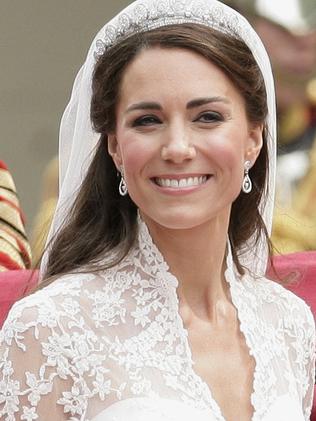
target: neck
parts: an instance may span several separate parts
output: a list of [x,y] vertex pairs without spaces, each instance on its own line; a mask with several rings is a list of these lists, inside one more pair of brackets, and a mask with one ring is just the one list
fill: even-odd
[[169,266],[171,271],[177,278],[179,283],[178,292],[180,302],[184,302],[192,309],[199,309],[198,312],[207,312],[209,316],[220,301],[228,301],[228,290],[226,281],[224,279],[225,261],[229,215],[225,214],[219,216],[213,220],[206,223],[190,229],[178,230],[163,227],[146,217],[143,218],[147,225],[154,242],[164,257]]

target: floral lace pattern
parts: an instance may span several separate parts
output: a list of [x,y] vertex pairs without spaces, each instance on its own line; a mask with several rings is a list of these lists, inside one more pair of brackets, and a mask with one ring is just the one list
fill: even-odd
[[[0,335],[0,418],[5,421],[22,420],[91,420],[115,403],[131,398],[170,399],[200,410],[210,410],[215,420],[225,421],[208,387],[194,371],[188,337],[178,310],[177,280],[169,271],[166,263],[152,241],[145,224],[141,222],[138,243],[119,265],[98,274],[81,274],[64,276],[46,288],[16,303],[11,311]],[[230,254],[228,254],[226,277],[229,284],[233,303],[237,309],[240,325],[250,351],[256,362],[252,400],[254,408],[253,421],[261,421],[277,398],[287,393],[302,409],[302,419],[308,420],[311,408],[314,373],[314,358],[315,346],[313,318],[307,306],[298,298],[278,285],[268,280],[253,280],[248,275],[240,279],[234,271]]]

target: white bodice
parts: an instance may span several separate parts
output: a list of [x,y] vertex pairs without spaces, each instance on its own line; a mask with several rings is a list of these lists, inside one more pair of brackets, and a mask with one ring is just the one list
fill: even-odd
[[[103,411],[91,420],[94,421],[178,421],[216,421],[217,419],[210,409],[200,410],[189,406],[183,403],[174,400],[162,399],[138,398],[132,398],[121,401],[119,401]],[[284,395],[276,399],[262,419],[262,421],[305,421],[302,409],[299,404],[288,395]]]
[[[113,268],[93,274],[73,274],[61,277],[49,286],[15,304],[0,334],[0,418],[5,421],[22,420],[149,421],[225,421],[207,385],[195,372],[186,330],[178,311],[177,282],[160,253],[153,243],[145,225],[141,223],[138,241],[125,259]],[[241,330],[245,337],[248,348],[256,363],[253,385],[252,403],[254,408],[253,421],[309,421],[314,380],[315,329],[312,313],[303,301],[279,285],[264,278],[254,279],[249,274],[240,278],[234,270],[229,252],[225,278],[229,284],[232,301],[237,310]]]

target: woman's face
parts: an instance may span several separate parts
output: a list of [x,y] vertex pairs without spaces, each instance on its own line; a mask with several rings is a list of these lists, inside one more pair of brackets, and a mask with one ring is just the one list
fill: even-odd
[[156,47],[142,51],[126,69],[121,83],[119,99],[116,110],[117,120],[115,133],[109,135],[109,151],[118,169],[123,166],[129,194],[140,210],[144,218],[167,228],[186,229],[201,225],[220,217],[228,219],[232,203],[240,193],[244,170],[244,161],[249,160],[254,162],[259,153],[262,142],[262,126],[252,126],[247,120],[243,98],[226,75],[207,59],[189,50],[179,49],[165,49]]

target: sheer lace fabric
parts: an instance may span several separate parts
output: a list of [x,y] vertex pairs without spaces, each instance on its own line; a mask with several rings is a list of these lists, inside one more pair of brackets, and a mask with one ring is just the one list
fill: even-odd
[[[187,334],[178,311],[177,280],[170,272],[161,254],[152,242],[146,226],[141,222],[138,241],[127,257],[116,267],[97,274],[75,274],[62,277],[46,288],[16,303],[11,311],[0,335],[0,418],[6,421],[19,420],[68,420],[111,421],[174,420],[225,421],[207,385],[195,374]],[[252,400],[254,408],[253,421],[303,421],[309,419],[314,379],[314,322],[310,311],[304,302],[280,286],[265,279],[239,278],[233,269],[230,253],[228,256],[226,278],[229,284],[232,300],[237,309],[241,329],[245,336],[248,347],[256,362]]]

